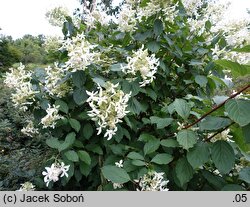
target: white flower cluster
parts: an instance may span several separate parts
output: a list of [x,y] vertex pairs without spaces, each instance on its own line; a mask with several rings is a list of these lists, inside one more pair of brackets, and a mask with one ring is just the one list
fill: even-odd
[[171,2],[163,0],[152,0],[147,3],[146,6],[138,8],[137,18],[140,23],[144,17],[147,18],[160,12],[161,11],[162,11],[164,15],[165,21],[170,21],[168,22],[174,23],[174,21],[178,13],[177,9],[178,3],[177,3],[173,5]]
[[[230,142],[234,142],[234,141],[230,139],[234,136],[230,135],[229,136],[230,130],[231,129],[227,129],[218,134],[213,137],[210,141],[212,142],[216,142],[218,140],[222,140]],[[213,135],[211,132],[208,137],[213,136]]]
[[127,111],[126,110],[127,104],[130,97],[130,94],[126,94],[121,90],[120,90],[116,88],[120,85],[118,84],[115,85],[111,83],[107,83],[106,89],[104,91],[100,85],[98,85],[98,91],[92,92],[86,91],[89,96],[88,100],[87,101],[92,110],[88,112],[88,114],[91,118],[92,120],[97,122],[98,126],[97,131],[98,129],[98,136],[102,131],[102,129],[106,128],[106,133],[105,131],[104,137],[108,137],[108,141],[109,140],[113,137],[112,136],[116,134],[117,128],[116,124],[123,121],[121,119],[129,112]]
[[68,177],[67,171],[69,170],[70,165],[65,165],[63,162],[59,163],[56,162],[51,165],[51,167],[45,167],[46,171],[44,171],[43,170],[42,175],[46,176],[44,178],[44,183],[45,181],[47,188],[51,181],[55,182],[59,180],[59,176],[61,177],[65,176]]
[[57,106],[53,105],[52,108],[49,103],[47,110],[46,108],[47,115],[41,119],[41,123],[43,126],[43,128],[49,128],[47,127],[55,128],[56,122],[57,120],[62,119],[63,119],[63,116],[59,115],[58,112],[59,105]]
[[[123,186],[123,184],[117,183],[113,183],[113,188],[115,189],[124,187]],[[123,160],[118,161],[120,162],[115,162],[115,165],[120,168],[123,168]]]
[[169,191],[168,187],[167,189],[168,180],[164,180],[164,176],[163,178],[164,172],[158,173],[154,171],[150,171],[142,177],[139,181],[139,187],[141,188],[136,190],[139,191]]
[[34,185],[30,182],[26,182],[22,184],[21,185],[20,189],[16,190],[19,191],[34,191],[35,189],[35,185]]
[[49,23],[54,26],[62,27],[64,22],[66,21],[66,16],[69,16],[69,12],[68,12],[67,8],[66,8],[59,6],[60,7],[56,7],[51,10],[47,12],[46,13],[45,15],[48,20]]
[[186,11],[187,15],[191,16],[196,15],[194,16],[198,15],[198,9],[202,7],[201,6],[205,3],[204,2],[203,0],[182,0],[182,3]]
[[7,72],[6,75],[4,82],[9,88],[13,88],[16,92],[12,94],[12,103],[13,101],[15,107],[20,107],[21,110],[25,111],[28,109],[27,105],[31,105],[33,102],[35,94],[39,92],[38,91],[34,91],[32,87],[31,80],[31,76],[32,76],[31,72],[25,71],[25,67],[21,62],[20,65],[17,69],[11,68],[10,67],[10,72]]
[[118,17],[117,24],[118,22],[118,30],[124,32],[131,32],[135,30],[136,28],[136,16],[135,18],[136,11],[137,10],[133,9],[132,5],[126,4],[125,3],[122,7]]
[[87,66],[91,64],[92,63],[98,62],[100,55],[99,53],[92,51],[96,46],[91,44],[85,39],[85,35],[82,33],[83,34],[79,34],[75,37],[72,37],[72,39],[69,38],[63,41],[61,49],[65,49],[68,51],[68,55],[69,59],[66,63],[66,66],[67,70],[74,72],[78,70],[85,70]]
[[34,127],[34,125],[32,121],[28,121],[28,122],[27,126],[21,129],[21,132],[26,135],[30,137],[32,137],[37,134],[39,134],[38,129]]
[[241,47],[245,44],[250,44],[250,35],[249,26],[250,22],[249,20],[245,18],[240,18],[242,19],[224,19],[219,22],[213,27],[211,29],[213,33],[223,32],[223,33],[228,44],[229,45],[235,47]]
[[155,54],[151,54],[149,57],[148,50],[149,49],[144,49],[144,44],[139,50],[135,51],[133,51],[132,57],[127,57],[127,59],[128,65],[123,67],[123,72],[127,74],[131,74],[135,76],[138,70],[143,80],[144,81],[140,82],[140,86],[142,87],[152,82],[155,78],[154,74],[157,72],[157,68],[159,65],[159,59],[155,58]]
[[95,10],[91,12],[86,8],[85,10],[84,10],[86,14],[84,15],[86,15],[84,19],[85,24],[91,28],[96,28],[96,26],[95,26],[98,21],[102,26],[108,26],[111,18],[105,13],[107,12],[102,11],[97,10],[99,9],[95,9]]
[[45,78],[45,90],[51,95],[56,96],[60,98],[64,96],[72,89],[66,81],[63,81],[63,79],[66,75],[66,70],[60,67],[59,67],[58,63],[54,63],[54,67],[48,66],[45,70],[47,74],[47,75]]
[[60,38],[62,37],[56,36],[47,36],[45,39],[44,44],[43,42],[43,46],[46,52],[50,52],[51,51],[53,52],[58,51],[61,46],[62,39]]

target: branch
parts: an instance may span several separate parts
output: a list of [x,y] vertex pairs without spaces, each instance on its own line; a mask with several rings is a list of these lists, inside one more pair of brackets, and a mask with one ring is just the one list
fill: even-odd
[[184,127],[184,129],[187,129],[191,127],[199,122],[209,115],[213,112],[217,110],[223,106],[224,106],[226,102],[230,99],[232,99],[238,95],[242,92],[248,89],[249,87],[250,89],[250,84],[248,84],[248,85],[244,87],[236,93],[233,94],[227,99],[220,104],[218,105],[214,108],[205,114],[194,122]]

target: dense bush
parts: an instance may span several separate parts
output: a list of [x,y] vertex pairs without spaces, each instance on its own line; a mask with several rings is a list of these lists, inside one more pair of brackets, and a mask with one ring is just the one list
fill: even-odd
[[[32,73],[26,70],[23,65],[7,74],[5,82],[9,87],[16,87],[16,92],[11,96],[15,106],[25,111],[32,111],[35,117],[34,122],[30,122],[23,132],[31,136],[40,133],[50,133],[46,143],[55,151],[55,156],[48,161],[46,170],[43,172],[45,184],[50,188],[60,179],[62,186],[87,190],[112,190],[116,189],[141,190],[249,190],[249,162],[250,142],[249,138],[250,110],[249,94],[245,93],[250,86],[246,85],[229,96],[217,94],[219,90],[232,86],[234,78],[249,74],[249,41],[248,36],[238,35],[240,29],[249,34],[245,21],[230,27],[222,20],[223,5],[210,1],[169,1],[153,0],[134,1],[130,0],[122,7],[117,19],[108,20],[106,14],[95,10],[87,14],[82,22],[66,15],[63,30],[66,38],[60,42],[61,59],[53,66],[43,69],[37,69]],[[225,76],[225,71],[231,78]]]

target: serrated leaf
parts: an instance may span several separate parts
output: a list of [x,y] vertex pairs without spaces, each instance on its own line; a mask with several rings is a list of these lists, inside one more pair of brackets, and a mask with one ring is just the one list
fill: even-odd
[[67,103],[61,100],[56,100],[55,103],[56,106],[59,106],[59,110],[67,114],[69,109]]
[[162,153],[158,154],[150,161],[160,165],[166,164],[170,163],[173,159],[174,158],[170,155],[165,153]]
[[46,139],[46,144],[50,147],[56,149],[58,149],[58,147],[60,144],[59,140],[57,139],[59,138],[49,138],[51,139]]
[[156,19],[154,23],[154,32],[156,36],[160,36],[158,35],[162,34],[163,30],[163,24],[161,20],[160,19]]
[[71,118],[70,117],[69,122],[70,124],[73,129],[75,129],[76,132],[80,132],[79,131],[81,127],[81,125],[79,121],[75,119]]
[[130,181],[130,177],[127,172],[123,169],[115,166],[108,165],[103,167],[102,166],[101,170],[104,177],[108,180],[109,180],[114,183],[118,183],[122,184],[127,182]]
[[239,173],[239,179],[240,179],[250,184],[250,167],[245,167],[247,168],[243,168]]
[[83,162],[80,162],[80,171],[86,178],[88,176],[91,171],[91,166]]
[[160,48],[160,44],[159,43],[155,41],[150,41],[152,42],[147,43],[147,47],[151,52],[156,53],[158,52]]
[[144,145],[144,154],[146,155],[154,152],[159,148],[160,144],[160,140],[156,139],[152,139],[154,140],[151,140]]
[[182,99],[175,99],[175,101],[173,103],[176,111],[182,118],[186,120],[188,118],[190,114],[190,110],[191,110],[189,105],[188,105],[187,101],[186,101]]
[[139,115],[142,111],[144,111],[145,108],[144,107],[136,98],[131,98],[129,102],[127,109],[128,107],[128,109],[131,113]]
[[75,90],[74,90],[73,94],[73,98],[76,104],[78,105],[82,105],[87,100],[88,96],[85,89],[83,88],[79,88]]
[[163,139],[165,140],[161,140],[161,145],[165,147],[167,147],[174,148],[179,146],[178,142],[176,140],[172,139]]
[[91,158],[89,154],[85,151],[81,150],[80,150],[77,152],[80,159],[81,160],[87,164],[90,165],[91,163]]
[[194,131],[190,130],[182,130],[178,132],[177,136],[177,140],[181,147],[182,146],[184,149],[189,150],[187,149],[192,148],[197,141],[198,137],[196,133]]
[[187,153],[187,159],[188,161],[194,169],[199,167],[201,166],[209,160],[210,156],[209,145],[206,143],[201,143],[197,145],[188,152]]
[[130,152],[127,156],[128,158],[138,160],[144,160],[144,157],[140,154],[136,152]]
[[83,134],[86,139],[88,139],[92,136],[94,132],[93,128],[90,123],[88,123],[84,125],[83,130]]
[[72,78],[74,86],[79,87],[77,88],[82,88],[84,85],[86,81],[86,79],[85,72],[83,71],[77,71],[72,74]]
[[228,114],[229,118],[230,118],[241,126],[245,126],[250,123],[250,101],[248,100],[236,99],[230,100],[228,100],[225,105],[225,110]]
[[140,160],[132,160],[132,162],[131,163],[136,166],[145,166],[146,164],[144,161]]
[[250,45],[247,45],[240,48],[237,48],[233,49],[233,51],[246,53],[250,53]]
[[182,158],[178,160],[176,164],[175,170],[176,174],[177,177],[180,182],[181,186],[183,186],[189,181],[192,179],[194,172],[193,168],[192,167],[188,162],[186,158]]
[[203,119],[199,126],[201,131],[208,130],[216,130],[221,129],[231,124],[233,122],[230,119],[221,117],[208,116],[204,119]]
[[74,151],[73,150],[68,150],[70,151],[66,151],[64,154],[68,160],[75,162],[78,162],[79,160],[78,154]]
[[215,63],[221,66],[225,69],[230,69],[232,73],[232,74],[234,77],[243,76],[247,74],[248,74],[249,71],[248,68],[243,65],[239,64],[239,63],[228,60],[222,59],[224,60],[216,60]]
[[225,141],[220,140],[218,141],[217,141],[213,144],[211,153],[212,157],[212,159],[216,167],[221,173],[225,174],[227,173],[233,168],[235,160],[235,156],[234,151],[230,144]]
[[250,124],[247,125],[243,127],[242,126],[242,131],[244,136],[245,142],[248,144],[250,144]]
[[58,145],[58,150],[61,151],[62,151],[68,148],[72,145],[73,145],[76,139],[76,134],[73,132],[70,133],[66,136],[65,140],[62,144]]
[[233,184],[228,184],[224,186],[221,190],[222,191],[244,191],[245,190],[241,185]]
[[161,129],[168,126],[172,123],[173,119],[171,118],[162,118],[154,116],[151,116],[150,119],[152,124],[157,124],[157,129]]
[[207,85],[208,81],[207,77],[202,75],[196,75],[195,78],[195,82],[201,86],[201,87],[205,87]]
[[155,136],[154,136],[150,134],[144,133],[140,135],[138,139],[138,141],[149,142],[151,140],[155,140],[156,139]]

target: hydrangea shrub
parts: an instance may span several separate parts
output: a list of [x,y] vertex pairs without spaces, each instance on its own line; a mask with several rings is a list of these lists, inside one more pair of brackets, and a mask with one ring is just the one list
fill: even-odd
[[[250,72],[249,61],[249,32],[246,20],[237,22],[228,22],[223,19],[223,13],[228,7],[215,1],[187,0],[180,1],[176,0],[128,0],[122,7],[117,17],[110,17],[100,10],[86,11],[86,16],[79,20],[66,15],[63,25],[64,39],[57,44],[62,57],[54,65],[44,69],[36,69],[32,74],[26,71],[23,65],[7,73],[5,82],[10,87],[14,87],[16,92],[11,96],[15,106],[23,110],[33,111],[35,121],[29,124],[23,131],[29,134],[46,133],[50,135],[46,142],[55,151],[54,164],[44,172],[46,185],[52,189],[55,182],[60,182],[64,186],[71,185],[79,186],[85,190],[139,190],[154,191],[177,190],[249,190],[250,184],[249,172],[250,168],[250,105],[249,94],[246,92],[250,85],[246,84],[244,88],[232,91],[233,80]],[[229,90],[231,94],[219,94],[223,88]]]

